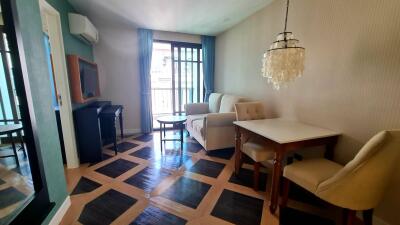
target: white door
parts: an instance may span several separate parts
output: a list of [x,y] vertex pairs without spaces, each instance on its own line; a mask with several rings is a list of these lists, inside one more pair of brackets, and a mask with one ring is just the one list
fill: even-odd
[[43,30],[49,37],[50,48],[52,59],[52,64],[54,72],[54,78],[60,115],[66,158],[68,168],[75,168],[79,167],[79,161],[76,144],[75,137],[73,118],[68,76],[66,64],[60,17],[58,11],[56,10],[44,0],[39,0],[43,26]]

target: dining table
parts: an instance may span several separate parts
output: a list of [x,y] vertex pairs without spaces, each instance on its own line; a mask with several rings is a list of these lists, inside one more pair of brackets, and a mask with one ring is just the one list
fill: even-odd
[[269,208],[271,213],[274,214],[278,206],[280,185],[283,168],[283,161],[288,154],[289,153],[316,146],[324,146],[325,150],[324,157],[331,160],[334,156],[334,149],[338,139],[341,134],[336,131],[308,124],[294,120],[279,118],[272,119],[253,120],[243,121],[234,121],[235,131],[235,174],[238,174],[241,166],[240,160],[241,162],[239,151],[241,151],[242,143],[241,144],[243,134],[261,137],[265,142],[274,152],[272,179],[272,183],[270,193],[270,203]]

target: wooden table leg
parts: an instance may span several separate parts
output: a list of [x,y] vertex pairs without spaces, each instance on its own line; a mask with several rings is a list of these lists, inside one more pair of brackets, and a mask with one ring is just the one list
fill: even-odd
[[283,178],[283,185],[282,189],[283,189],[282,193],[282,197],[280,205],[280,208],[284,208],[288,205],[287,204],[289,198],[289,194],[290,184],[291,183],[289,179]]
[[21,143],[21,147],[20,150],[22,150],[25,158],[27,156],[26,151],[24,144],[24,140],[21,132],[22,131],[18,132],[18,135]]
[[119,115],[120,130],[121,134],[121,139],[125,138],[124,137],[123,128],[123,122],[122,109]]
[[356,211],[354,210],[347,209],[343,209],[343,224],[346,225],[354,225],[356,217]]
[[369,209],[371,210],[364,210],[363,213],[363,220],[365,225],[372,225],[373,223],[372,224],[373,218],[373,209]]
[[11,142],[14,155],[17,167],[20,167],[18,156],[16,149],[16,148],[12,134],[11,132],[10,134],[8,134],[9,139],[10,137]]
[[180,126],[180,135],[181,149],[181,153],[183,153],[183,124],[178,125]]
[[160,123],[160,148],[162,153],[163,147],[163,134],[162,136],[163,132],[162,134],[163,128],[163,126],[161,122]]
[[336,137],[332,137],[330,141],[326,145],[326,150],[324,156],[327,159],[332,160],[334,157],[334,149],[336,145],[338,137],[334,136]]
[[273,163],[273,173],[272,180],[271,195],[270,210],[271,214],[274,214],[277,208],[279,199],[279,192],[280,180],[282,171],[282,167],[283,151],[280,150],[282,149],[278,149],[275,153],[275,157]]
[[241,154],[241,137],[240,128],[237,126],[235,126],[235,175],[238,175],[240,170]]
[[116,155],[118,154],[117,139],[117,133],[116,129],[117,129],[115,122],[116,124],[115,117],[113,120],[113,142],[115,154]]

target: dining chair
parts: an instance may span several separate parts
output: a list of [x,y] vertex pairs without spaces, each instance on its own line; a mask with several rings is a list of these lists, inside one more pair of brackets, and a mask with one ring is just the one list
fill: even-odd
[[[242,165],[243,160],[242,153],[243,153],[250,157],[254,161],[253,184],[253,189],[258,192],[259,186],[259,179],[260,169],[261,163],[274,158],[274,153],[273,149],[268,146],[262,138],[256,137],[245,133],[242,136],[242,142],[241,151],[239,151],[241,161],[240,164]],[[264,110],[262,103],[258,102],[245,102],[243,103],[236,103],[235,105],[236,117],[237,121],[258,120],[265,119],[265,115]]]
[[344,220],[346,225],[353,225],[357,211],[363,211],[364,224],[368,225],[372,225],[372,218],[373,210],[380,202],[390,181],[391,176],[400,154],[400,130],[392,130],[390,131],[381,131],[369,140],[361,149],[354,158],[344,166],[332,161],[325,159],[313,159],[296,162],[285,167],[283,172],[284,180],[281,208],[286,207],[288,199],[288,195],[290,183],[293,182],[307,190],[326,202],[345,209]]

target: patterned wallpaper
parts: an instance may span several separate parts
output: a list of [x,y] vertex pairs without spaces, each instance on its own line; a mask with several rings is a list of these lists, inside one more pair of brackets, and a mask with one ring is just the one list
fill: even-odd
[[[377,1],[373,0],[299,0],[292,1],[289,15],[288,30],[293,32],[306,49],[305,74],[283,90],[275,91],[261,75],[261,61],[263,53],[279,32],[283,31],[285,1],[275,1],[241,23],[217,37],[216,52],[216,91],[238,94],[262,101],[270,115],[294,119],[339,131],[343,133],[336,149],[336,160],[341,163],[351,160],[363,144],[379,130],[400,128],[400,13],[400,2],[396,0]],[[400,176],[394,176],[383,202],[376,211],[377,216],[390,223],[400,222],[400,215],[396,213],[400,205]],[[400,163],[397,171],[400,171]]]

